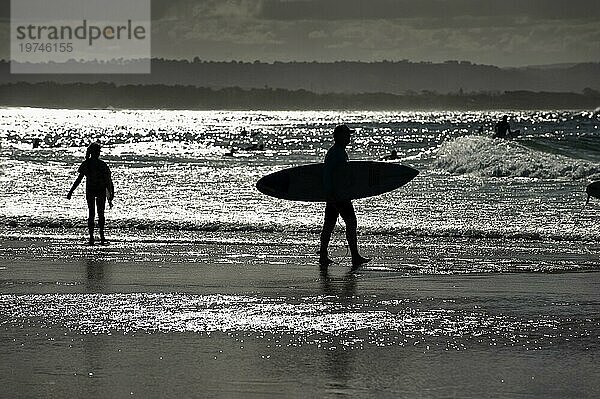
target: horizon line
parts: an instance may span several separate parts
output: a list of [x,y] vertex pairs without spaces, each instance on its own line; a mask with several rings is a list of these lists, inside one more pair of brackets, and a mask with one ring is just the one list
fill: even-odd
[[[414,64],[437,65],[447,65],[455,64],[471,66],[482,66],[493,67],[501,69],[511,69],[561,67],[568,67],[585,64],[600,64],[600,60],[596,61],[586,61],[564,62],[515,66],[503,66],[492,64],[478,63],[467,60],[460,60],[456,59],[452,60],[437,61],[398,59],[387,59],[364,61],[366,60],[335,60],[331,61],[303,60],[289,60],[285,61],[275,60],[271,61],[257,60],[252,61],[231,59],[229,60],[219,60],[201,59],[197,56],[190,58],[174,58],[152,57],[148,60],[152,61],[185,62],[193,64],[193,63],[240,64],[262,64],[266,65],[287,64],[321,64],[325,65],[332,64],[350,63],[359,64],[382,64],[386,63],[395,64]],[[110,61],[98,60],[87,60],[83,63],[110,63]],[[127,60],[127,62],[138,62],[147,61],[149,58],[138,58]],[[65,64],[71,62],[75,62],[79,63],[80,61],[72,59],[65,62],[51,62],[51,64]],[[0,63],[9,64],[13,62],[20,63],[12,60],[1,58]],[[30,63],[33,64],[43,64],[41,63]]]

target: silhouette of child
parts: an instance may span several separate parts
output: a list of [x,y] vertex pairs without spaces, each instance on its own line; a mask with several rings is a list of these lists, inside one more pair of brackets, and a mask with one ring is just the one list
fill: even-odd
[[88,147],[85,160],[78,169],[79,175],[73,184],[67,196],[70,201],[74,191],[81,182],[84,176],[86,177],[86,197],[88,208],[88,220],[89,244],[94,246],[94,230],[95,208],[97,208],[98,214],[98,222],[101,245],[106,243],[104,233],[105,219],[104,212],[107,198],[111,209],[114,196],[114,188],[109,167],[105,162],[99,159],[101,149],[100,145],[96,143],[92,143]]

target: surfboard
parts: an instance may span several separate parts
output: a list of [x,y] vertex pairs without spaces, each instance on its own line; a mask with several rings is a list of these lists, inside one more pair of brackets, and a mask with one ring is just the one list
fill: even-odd
[[586,188],[586,192],[588,196],[586,204],[589,202],[590,197],[592,197],[600,199],[600,180],[596,182],[590,183]]
[[[398,188],[409,182],[420,173],[415,169],[402,165],[392,163],[368,161],[351,161],[346,163],[344,168],[334,173],[334,184],[333,189],[338,200],[343,200],[364,198],[382,194]],[[262,193],[273,197],[288,200],[310,202],[326,202],[326,195],[323,180],[324,163],[319,163],[299,166],[282,170],[262,177],[256,184],[257,189]]]

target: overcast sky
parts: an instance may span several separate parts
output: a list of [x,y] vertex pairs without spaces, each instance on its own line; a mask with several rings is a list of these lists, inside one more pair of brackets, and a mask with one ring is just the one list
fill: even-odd
[[[423,61],[467,60],[478,63],[513,66],[591,61],[600,62],[600,0],[294,0],[153,0],[153,57],[190,58],[196,56],[208,60],[313,61],[356,60],[369,61],[385,59]],[[2,55],[6,58],[8,46],[4,46]]]

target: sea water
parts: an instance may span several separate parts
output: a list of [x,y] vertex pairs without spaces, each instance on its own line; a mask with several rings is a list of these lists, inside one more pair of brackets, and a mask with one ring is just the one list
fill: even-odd
[[[116,190],[115,207],[106,214],[112,240],[201,240],[210,237],[225,241],[230,238],[273,241],[283,244],[317,239],[323,216],[323,204],[282,201],[260,194],[254,185],[261,176],[288,167],[321,161],[332,142],[332,129],[343,122],[357,129],[347,150],[351,160],[377,160],[396,149],[400,163],[419,169],[420,175],[404,187],[381,196],[355,201],[362,241],[390,245],[409,238],[453,243],[482,239],[509,246],[522,241],[533,241],[559,252],[573,242],[585,252],[586,244],[600,239],[600,206],[594,198],[586,208],[585,185],[600,177],[600,114],[586,111],[535,111],[507,112],[513,129],[520,129],[521,135],[509,141],[491,138],[494,123],[506,112],[295,112],[115,110],[69,110],[10,108],[0,111],[1,162],[0,189],[0,228],[5,235],[41,234],[85,239],[86,213],[83,183],[70,202],[65,197],[85,156],[86,145],[95,140],[103,146],[101,157],[110,165]],[[542,264],[548,269],[567,267],[551,260]],[[39,148],[32,148],[34,138],[42,140]],[[263,144],[264,151],[253,150],[251,146]]]

